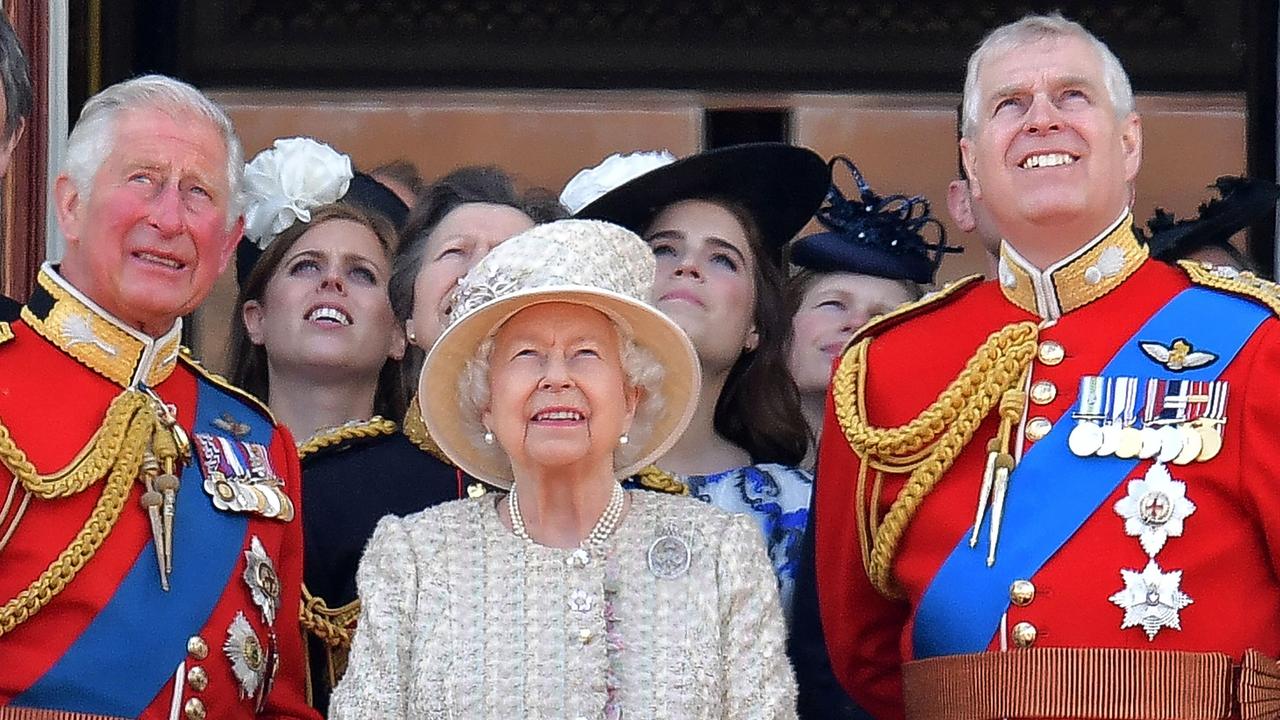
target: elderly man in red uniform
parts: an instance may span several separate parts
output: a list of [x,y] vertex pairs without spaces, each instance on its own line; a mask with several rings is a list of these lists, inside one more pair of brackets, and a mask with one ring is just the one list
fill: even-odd
[[170,78],[149,75],[108,88],[88,101],[68,141],[67,162],[55,184],[56,208],[68,248],[61,266],[45,265],[20,320],[0,325],[0,490],[0,718],[315,718],[305,703],[301,641],[297,623],[302,552],[297,459],[290,438],[261,405],[199,368],[180,348],[181,319],[203,300],[233,252],[242,225],[239,200],[243,153],[227,116],[196,89]]
[[814,520],[817,599],[831,667],[841,687],[877,718],[1189,718],[1274,717],[1280,697],[1280,639],[1280,487],[1277,384],[1280,379],[1280,296],[1275,285],[1224,268],[1154,263],[1132,233],[1128,185],[1141,165],[1142,134],[1128,79],[1114,55],[1082,27],[1057,15],[1028,17],[992,32],[969,61],[962,152],[974,195],[990,211],[1003,239],[997,281],[964,280],[859,332],[836,367],[820,458]]

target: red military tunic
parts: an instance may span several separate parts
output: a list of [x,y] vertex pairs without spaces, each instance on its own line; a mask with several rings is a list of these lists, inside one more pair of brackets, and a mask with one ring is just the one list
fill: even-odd
[[[305,702],[301,637],[294,616],[299,603],[302,562],[301,518],[281,510],[276,518],[200,507],[214,502],[197,481],[179,491],[174,517],[173,562],[175,586],[161,598],[176,603],[185,589],[176,580],[225,568],[198,602],[191,626],[179,628],[136,622],[137,614],[152,617],[150,609],[113,606],[112,601],[128,581],[153,594],[160,581],[149,514],[140,504],[143,483],[132,481],[116,522],[88,523],[108,484],[100,479],[70,496],[48,499],[29,494],[9,469],[11,457],[0,470],[0,489],[12,497],[0,517],[0,602],[0,704],[106,715],[130,714],[145,718],[318,718]],[[98,429],[111,402],[135,381],[153,388],[156,395],[175,408],[178,424],[191,435],[235,440],[236,422],[254,420],[271,437],[258,467],[270,467],[283,483],[275,497],[282,507],[299,504],[299,467],[288,431],[270,421],[265,409],[231,388],[218,389],[232,409],[224,418],[227,430],[195,426],[197,387],[211,388],[219,381],[179,354],[180,324],[155,341],[131,330],[82,297],[46,265],[35,294],[0,346],[0,421],[37,470],[46,475],[69,465]],[[211,562],[203,544],[207,526],[193,526],[201,512],[233,520],[229,547]],[[101,540],[77,572],[45,573],[79,534]],[[90,672],[66,673],[89,643],[111,660]],[[152,640],[147,636],[168,638],[160,650],[143,657],[124,652]],[[184,614],[185,608],[156,607],[155,619]],[[137,678],[155,676],[157,681],[138,683]],[[134,620],[113,627],[122,615]],[[42,601],[22,602],[34,594]]]
[[[986,648],[989,653],[1026,652],[1033,648],[1122,648],[1226,653],[1237,662],[1248,648],[1274,656],[1280,651],[1280,585],[1276,561],[1280,538],[1280,404],[1275,393],[1280,376],[1280,323],[1268,316],[1220,376],[1230,387],[1221,454],[1209,461],[1169,467],[1196,505],[1180,537],[1170,538],[1157,557],[1162,568],[1182,570],[1180,590],[1194,601],[1180,610],[1180,629],[1162,627],[1151,640],[1141,627],[1121,628],[1126,612],[1109,598],[1125,587],[1121,570],[1142,571],[1149,557],[1112,506],[1127,494],[1125,480],[1142,477],[1152,461],[1141,461],[1039,570],[1013,588],[1005,615]],[[1147,260],[1126,219],[1072,257],[1042,274],[1005,248],[998,282],[965,282],[906,312],[863,331],[870,340],[861,395],[868,424],[880,429],[912,422],[956,378],[989,335],[1015,323],[1030,322],[1038,326],[1025,406],[1013,429],[1011,453],[1021,456],[1054,425],[1075,422],[1066,412],[1075,402],[1081,376],[1096,375],[1140,327],[1175,295],[1191,285],[1187,271]],[[860,462],[836,416],[835,401],[829,402],[818,468],[814,519],[818,600],[825,639],[835,676],[855,700],[878,719],[904,717],[903,663],[916,659],[912,628],[921,599],[944,560],[966,539],[973,524],[990,441],[999,431],[997,411],[990,412],[910,517],[888,568],[900,596],[890,599],[875,588],[866,572],[856,516],[873,491],[869,481],[861,504],[855,496]],[[904,484],[904,474],[885,473],[878,508],[882,518]],[[909,699],[917,704],[942,703],[949,690],[934,686],[932,696]],[[1245,290],[1261,297],[1274,290],[1257,283]],[[987,552],[988,538],[984,532],[974,552]],[[1187,317],[1185,323],[1213,323],[1215,318]],[[1019,689],[976,687],[977,693]],[[998,547],[1019,543],[1006,534]],[[1009,493],[1017,492],[1016,474]]]

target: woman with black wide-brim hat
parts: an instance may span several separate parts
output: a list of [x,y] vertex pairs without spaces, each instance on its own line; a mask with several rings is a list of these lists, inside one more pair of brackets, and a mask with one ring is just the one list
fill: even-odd
[[754,515],[764,533],[781,588],[784,607],[789,607],[789,597],[812,489],[812,474],[796,467],[805,457],[808,441],[796,386],[787,371],[785,353],[789,324],[783,307],[780,250],[811,218],[826,194],[830,174],[824,160],[808,149],[775,143],[756,143],[712,150],[679,160],[656,153],[615,156],[573,178],[560,198],[578,218],[613,221],[642,235],[659,261],[653,302],[690,336],[701,362],[702,394],[690,426],[670,450],[632,480],[638,486],[687,493],[728,510]]

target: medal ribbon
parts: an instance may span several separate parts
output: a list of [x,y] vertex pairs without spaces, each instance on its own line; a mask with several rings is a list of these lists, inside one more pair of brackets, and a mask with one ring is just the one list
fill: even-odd
[[[1072,424],[1064,420],[1080,410],[1074,404],[1044,437],[1027,451],[1010,479],[1001,534],[1005,538],[993,567],[987,567],[985,549],[968,547],[972,528],[967,528],[922,595],[916,609],[913,626],[913,659],[986,651],[1009,605],[1009,588],[1014,580],[1030,579],[1098,509],[1141,460],[1113,457],[1078,457],[1071,453],[1066,443]],[[1139,348],[1138,341],[1183,336],[1195,346],[1220,352],[1217,361],[1178,374],[1185,379],[1216,380],[1270,313],[1268,307],[1239,297],[1195,286],[1176,295],[1125,342],[1099,375],[1106,377],[1172,374],[1148,358]]]

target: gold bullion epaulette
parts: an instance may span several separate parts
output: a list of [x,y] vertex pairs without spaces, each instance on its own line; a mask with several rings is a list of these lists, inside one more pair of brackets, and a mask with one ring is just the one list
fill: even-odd
[[9,322],[0,322],[0,345],[4,344],[14,339],[14,334]]
[[248,392],[232,384],[227,378],[204,367],[202,363],[193,356],[189,348],[182,346],[179,353],[179,360],[208,381],[240,399],[248,405],[262,413],[276,426],[281,425],[266,404]]
[[648,465],[635,473],[634,477],[638,485],[647,490],[676,495],[689,495],[688,485],[671,473],[663,470],[655,465]]
[[950,301],[961,296],[963,290],[971,289],[983,281],[984,277],[979,274],[973,274],[956,280],[946,284],[936,292],[929,293],[919,299],[901,306],[885,314],[874,317],[855,332],[846,345],[846,351],[863,338],[872,337],[904,321],[940,307],[942,303]]
[[1276,315],[1280,315],[1280,286],[1276,283],[1259,277],[1251,271],[1240,271],[1233,267],[1180,259],[1177,264],[1187,273],[1192,283],[1247,298],[1258,302],[1266,306]]

